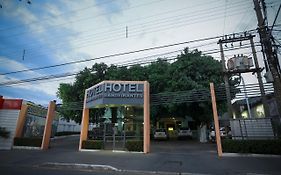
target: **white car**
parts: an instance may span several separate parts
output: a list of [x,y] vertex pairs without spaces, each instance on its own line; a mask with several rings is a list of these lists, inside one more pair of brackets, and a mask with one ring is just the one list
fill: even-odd
[[179,129],[178,133],[178,137],[179,139],[182,138],[192,138],[192,130],[191,132],[190,128],[186,127],[183,127]]
[[154,139],[159,140],[164,140],[168,139],[168,137],[167,133],[165,129],[156,129],[154,133]]

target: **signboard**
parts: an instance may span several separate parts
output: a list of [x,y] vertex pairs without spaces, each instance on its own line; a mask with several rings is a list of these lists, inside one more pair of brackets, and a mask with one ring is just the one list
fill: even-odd
[[88,108],[93,107],[99,105],[108,105],[112,104],[125,105],[141,105],[145,102],[143,101],[144,91],[144,84],[140,82],[128,82],[130,81],[118,82],[119,81],[114,82],[104,81],[86,90],[86,107]]
[[1,99],[0,109],[4,109],[15,110],[20,110],[22,105],[22,101],[24,100],[21,99]]

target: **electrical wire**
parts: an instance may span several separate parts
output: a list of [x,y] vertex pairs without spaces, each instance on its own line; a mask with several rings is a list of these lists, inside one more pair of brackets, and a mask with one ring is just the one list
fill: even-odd
[[[60,78],[65,77],[74,76],[80,73],[78,72],[75,73],[71,72],[67,72],[69,73],[65,73],[56,75],[51,75],[39,77],[29,79],[19,80],[11,81],[0,83],[0,86],[6,86],[20,84],[30,82],[45,80]],[[155,61],[155,59],[152,59],[154,60],[143,62],[132,62],[121,66],[129,66],[139,64],[144,64],[151,63]],[[171,56],[173,57],[168,57],[167,60],[174,60],[178,57],[176,56]],[[231,48],[227,50],[224,51],[234,50],[237,48]],[[213,50],[215,49],[212,49],[210,53],[216,53]],[[248,49],[251,46],[247,46]],[[208,54],[208,52],[205,52],[205,54]],[[219,52],[221,51],[217,51],[217,53]],[[148,58],[146,57],[145,57],[143,58]]]
[[197,42],[207,41],[209,40],[221,38],[223,36],[217,36],[215,37],[211,37],[198,39],[182,42],[171,44],[159,46],[153,47],[137,50],[126,52],[112,54],[94,58],[81,60],[76,61],[72,61],[54,65],[47,66],[41,67],[32,68],[28,69],[24,69],[16,71],[11,72],[1,73],[0,75],[5,75],[17,73],[25,72],[29,71],[40,70],[44,69],[57,67],[74,64],[86,62],[102,59],[112,57],[122,56],[131,54],[136,53],[143,52],[147,51],[154,50],[176,46]]
[[[151,99],[150,101],[151,105],[151,106],[162,105],[166,105],[184,103],[205,102],[211,101],[211,97],[210,92],[208,89],[198,89],[196,90],[179,91],[173,92],[164,92],[150,95]],[[60,105],[60,110],[82,110],[83,108],[83,101],[78,101],[76,102],[67,102]],[[215,87],[215,91],[217,101],[226,100],[225,87],[221,86],[217,87]],[[244,93],[242,97],[237,97],[237,93],[232,93],[231,96],[236,96],[235,99],[238,100],[243,100],[245,99],[245,95]],[[257,87],[253,90],[259,90],[259,84],[248,84],[244,86],[251,87]],[[251,90],[247,90],[248,95],[249,94],[256,93],[256,91]],[[270,83],[265,83],[264,86],[270,86],[273,90],[273,85]],[[243,89],[243,87],[239,88],[235,89],[239,91]],[[256,94],[257,95],[252,97],[260,97]],[[230,87],[233,89],[236,87]]]
[[[122,39],[124,38],[124,34],[122,33],[120,33],[116,35],[114,31],[112,32],[111,30],[111,34],[114,34],[113,36],[109,36],[107,33],[104,38],[99,38],[101,33],[96,34],[93,36],[98,36],[98,38],[95,38],[93,41],[91,38],[87,39],[83,39],[83,40],[83,42],[77,43],[75,43],[79,46],[74,48],[76,49],[86,47],[87,47],[89,43],[92,43],[99,42],[95,44],[101,44],[116,40]],[[174,27],[169,27],[161,30],[167,30],[176,27],[180,27],[187,22],[189,22],[191,25],[192,20],[187,20],[187,18],[184,18],[182,17],[177,20],[174,19],[168,20],[172,22],[172,23],[168,25]],[[200,20],[204,19],[203,22],[206,21],[207,21],[211,20],[208,18],[213,17],[210,19],[218,19],[217,18],[217,16],[213,16],[213,15],[209,13],[210,14],[206,14],[205,17],[199,16],[195,16],[198,18],[194,18]],[[62,49],[64,45],[62,44],[54,44],[47,50],[45,49],[47,53],[50,53],[50,49],[55,49],[57,48]],[[138,30],[134,32],[133,27],[130,27],[130,31],[136,34],[132,35],[130,35],[131,38],[140,35],[138,34],[143,32],[142,30]],[[29,54],[31,51],[31,55],[36,56],[40,56],[41,55],[36,55],[36,52],[38,52],[38,49],[32,49],[35,50],[29,49]],[[158,23],[162,23],[163,22],[158,20],[156,21],[151,21],[152,24],[148,25],[151,29],[155,29],[155,27],[151,27],[151,25],[154,25]],[[167,24],[167,18],[162,18],[166,20],[162,21],[164,22],[165,25],[160,27],[164,27],[167,26],[166,22]],[[160,30],[153,31],[147,31],[147,33],[150,33],[159,31]],[[240,12],[235,11],[234,15],[235,14],[240,14]],[[7,53],[16,53],[17,52],[11,51]],[[124,29],[119,29],[117,30],[120,31]],[[136,27],[137,30],[140,27]],[[230,14],[228,15],[232,15],[234,14]],[[139,25],[143,25],[143,22],[142,24]],[[34,51],[35,53],[35,55],[34,55]],[[196,23],[199,21],[195,22]],[[147,30],[150,28],[146,29]],[[57,37],[56,40],[58,39]],[[82,39],[78,39],[81,40],[82,40]]]

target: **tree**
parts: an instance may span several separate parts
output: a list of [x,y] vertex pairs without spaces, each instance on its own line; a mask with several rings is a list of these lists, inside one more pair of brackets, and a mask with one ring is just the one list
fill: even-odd
[[[146,80],[150,82],[150,93],[152,94],[181,91],[194,91],[199,89],[209,91],[209,82],[213,82],[220,85],[223,81],[221,63],[210,56],[203,55],[200,51],[196,50],[190,51],[186,48],[183,53],[177,56],[177,60],[171,63],[164,59],[159,58],[157,61],[145,66],[136,65],[129,67],[118,67],[115,65],[108,66],[103,63],[93,65],[92,68],[86,68],[79,73],[75,78],[75,82],[72,84],[61,84],[57,92],[58,97],[62,99],[63,103],[79,101],[83,101],[85,90],[86,89],[104,80],[129,80],[142,81]],[[210,103],[203,103],[195,102],[193,103],[187,103],[151,106],[151,119],[154,123],[162,117],[172,116],[170,115],[181,117],[191,116],[197,123],[210,121],[210,110],[211,108]],[[65,114],[70,118],[76,121],[81,121],[82,111],[69,111]],[[102,111],[95,111],[96,115],[103,115]]]
[[[187,47],[182,54],[178,56],[177,61],[171,64],[169,74],[174,78],[170,78],[169,84],[170,90],[168,91],[177,91],[196,90],[200,89],[200,91],[204,90],[209,91],[209,82],[214,82],[215,84],[219,84],[223,83],[221,63],[209,56],[204,56],[200,51],[196,50],[189,52]],[[187,103],[178,105],[171,105],[170,109],[171,113],[176,114],[183,118],[187,115],[191,116],[199,125],[201,121],[202,122],[206,123],[211,120],[210,110],[211,108],[211,104],[207,102],[202,103],[198,102],[191,103]]]

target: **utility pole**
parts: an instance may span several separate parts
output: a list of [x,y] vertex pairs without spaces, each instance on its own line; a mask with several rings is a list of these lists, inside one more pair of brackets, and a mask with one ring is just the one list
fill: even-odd
[[[258,24],[258,30],[260,37],[260,42],[264,49],[263,52],[265,53],[267,60],[269,69],[272,75],[273,79],[274,94],[277,104],[277,108],[279,113],[279,117],[280,119],[281,111],[281,80],[280,75],[278,71],[278,59],[276,53],[275,55],[273,51],[272,38],[273,38],[271,32],[268,27],[265,23],[267,18],[265,10],[262,14],[261,4],[263,4],[263,9],[265,4],[264,0],[253,0],[253,1],[255,8]],[[280,120],[278,124],[279,126],[280,124]]]
[[219,40],[218,45],[219,43],[221,56],[222,64],[222,68],[224,75],[224,79],[226,95],[227,102],[228,116],[229,118],[233,118],[233,110],[231,102],[231,95],[229,83],[229,75],[225,72],[227,72],[226,69],[225,58],[222,44],[223,44],[222,40]]
[[[238,36],[234,34],[232,35],[225,35],[225,37],[224,38],[219,40],[218,43],[220,46],[220,50],[224,76],[224,80],[226,93],[227,104],[229,117],[232,118],[232,113],[233,111],[231,101],[231,94],[229,82],[229,77],[231,77],[231,75],[246,73],[252,72],[253,73],[257,73],[257,77],[261,94],[262,99],[262,103],[264,107],[265,115],[266,117],[269,113],[268,110],[268,106],[266,102],[266,97],[261,74],[262,70],[259,66],[256,53],[255,46],[253,40],[255,36],[250,34],[244,33],[244,37],[243,35]],[[254,62],[255,68],[251,69],[250,68],[242,69],[236,69],[232,70],[226,69],[225,64],[226,61],[224,57],[224,53],[222,44],[232,43],[236,42],[240,42],[241,43],[243,41],[250,41]]]
[[269,112],[269,108],[266,100],[266,96],[264,88],[261,74],[262,70],[263,69],[260,69],[258,61],[255,47],[253,39],[253,37],[250,37],[250,42],[253,56],[256,69],[257,69],[257,77],[260,89],[262,99],[262,103],[264,108],[264,112],[265,116],[269,116],[270,115]]

